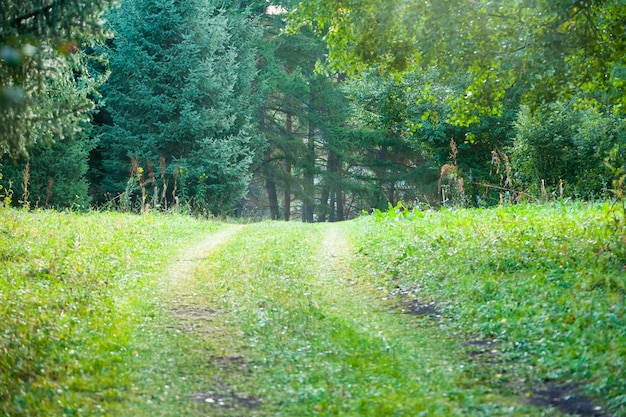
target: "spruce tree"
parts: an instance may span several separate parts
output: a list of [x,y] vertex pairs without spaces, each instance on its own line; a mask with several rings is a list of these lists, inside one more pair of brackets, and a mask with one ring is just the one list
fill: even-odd
[[[100,13],[112,4],[114,0],[70,0],[43,2],[39,0],[0,0],[0,157],[7,152],[12,157],[27,153],[29,146],[35,143],[51,143],[69,136],[81,128],[81,124],[88,116],[94,104],[89,95],[93,92],[94,84],[86,72],[86,64],[81,48],[104,36],[100,21]],[[80,82],[75,79],[76,73],[80,74]]]
[[89,72],[87,55],[77,50],[71,57],[57,59],[53,65],[59,72],[50,77],[40,88],[41,96],[31,98],[32,111],[26,123],[22,123],[23,116],[9,109],[7,118],[17,118],[0,128],[16,133],[28,126],[28,135],[19,137],[28,142],[28,152],[17,152],[18,148],[12,148],[15,152],[9,152],[0,157],[3,172],[0,176],[0,184],[3,188],[12,190],[14,194],[13,204],[34,207],[44,207],[86,209],[89,205],[88,184],[85,177],[88,167],[89,152],[94,147],[97,140],[94,136],[90,122],[94,103],[92,97],[96,92],[97,82]]
[[[256,35],[255,24],[233,4],[208,0],[129,0],[108,15],[115,38],[108,50],[112,75],[103,90],[113,124],[105,126],[101,146],[104,170],[108,175],[108,182],[103,188],[113,195],[122,193],[128,187],[132,160],[140,171],[131,173],[140,185],[153,191],[154,195],[147,197],[142,189],[142,198],[164,205],[174,202],[189,203],[195,210],[222,213],[231,211],[246,192],[250,165],[256,148],[261,145],[253,135],[251,89],[255,76],[255,53],[252,42]],[[157,192],[154,186],[160,174],[164,180]],[[156,173],[155,167],[160,165],[163,173]]]

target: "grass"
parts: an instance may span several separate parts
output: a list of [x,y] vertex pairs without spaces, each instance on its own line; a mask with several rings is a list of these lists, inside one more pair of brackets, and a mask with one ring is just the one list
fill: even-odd
[[578,385],[607,409],[619,415],[626,414],[626,381],[623,376],[626,365],[626,262],[623,239],[607,222],[609,207],[605,205],[556,204],[548,206],[517,206],[488,210],[468,210],[380,215],[361,220],[355,238],[361,242],[360,251],[371,266],[403,292],[425,303],[434,302],[447,318],[446,327],[467,339],[498,340],[498,364],[486,366],[483,377],[493,385],[531,392],[534,386],[548,382],[553,385]]
[[[246,231],[219,251],[215,258],[197,271],[193,292],[198,294],[195,304],[217,310],[211,321],[214,331],[203,341],[204,353],[218,363],[229,363],[228,357],[243,358],[244,371],[234,372],[231,366],[217,367],[210,374],[214,380],[204,384],[223,387],[211,395],[218,397],[237,391],[244,398],[256,397],[263,402],[253,409],[211,408],[212,416],[268,415],[275,416],[370,416],[558,415],[555,410],[538,410],[525,404],[518,396],[504,394],[478,383],[467,375],[464,353],[453,337],[435,326],[416,326],[412,318],[395,310],[376,285],[377,277],[369,270],[335,254],[352,253],[333,238],[324,240],[327,227],[296,224],[265,223],[247,227]],[[327,247],[326,254],[320,248]]]
[[187,239],[193,240],[198,233],[216,229],[218,225],[175,216],[154,216],[136,217],[111,213],[76,214],[2,209],[0,215],[0,255],[3,265],[0,283],[0,414],[7,416],[90,415],[111,415],[115,406],[133,397],[140,378],[132,368],[137,361],[134,334],[149,312],[152,293],[160,273],[179,246]]
[[[546,206],[521,206],[489,210],[470,210],[379,214],[339,225],[312,225],[270,222],[237,226],[238,233],[210,253],[198,257],[191,266],[177,254],[226,225],[178,216],[135,216],[110,213],[73,214],[44,211],[0,210],[0,257],[6,266],[0,279],[0,415],[13,416],[412,416],[561,416],[557,409],[529,405],[537,386],[548,383],[578,385],[606,410],[624,416],[626,342],[624,254],[618,237],[605,221],[607,207],[569,204]],[[486,354],[468,354],[467,341],[496,341]],[[167,274],[184,264],[190,275],[172,281]],[[402,314],[411,306],[439,316]]]

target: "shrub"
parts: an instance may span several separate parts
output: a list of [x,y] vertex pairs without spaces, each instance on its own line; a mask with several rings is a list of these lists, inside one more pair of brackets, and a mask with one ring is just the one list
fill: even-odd
[[508,151],[516,174],[525,188],[539,195],[542,179],[548,192],[556,190],[563,180],[563,196],[590,199],[607,196],[613,175],[607,170],[604,162],[613,146],[626,144],[626,130],[622,117],[590,108],[579,108],[573,100],[569,102],[559,102],[548,105],[534,114],[527,108],[522,108],[515,125],[516,134],[513,145]]

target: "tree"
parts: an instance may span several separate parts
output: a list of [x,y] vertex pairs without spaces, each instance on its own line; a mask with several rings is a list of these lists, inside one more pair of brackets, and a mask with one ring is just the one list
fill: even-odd
[[[0,0],[0,154],[8,153],[13,157],[27,153],[28,147],[37,142],[48,143],[62,139],[73,134],[89,116],[94,106],[89,95],[93,93],[95,84],[86,70],[86,63],[80,50],[82,46],[91,44],[94,40],[103,38],[104,32],[100,24],[100,14],[112,4],[114,0],[53,0],[45,3],[37,0]],[[80,73],[79,82],[73,78],[76,72]]]
[[613,150],[618,153],[618,161],[624,161],[626,146],[626,126],[623,119],[609,112],[604,112],[591,108],[581,108],[575,99],[565,102],[556,102],[543,106],[541,112],[532,115],[528,108],[522,108],[515,125],[515,139],[509,151],[513,165],[524,187],[540,195],[542,182],[545,190],[555,191],[557,196],[591,199],[608,196],[614,174],[606,168],[605,162]]
[[89,123],[85,123],[81,131],[74,134],[52,144],[45,144],[37,143],[30,147],[28,156],[21,156],[12,161],[6,160],[2,170],[2,178],[3,188],[12,189],[14,195],[13,204],[29,207],[51,208],[70,208],[74,210],[86,210],[89,206],[91,199],[88,192],[89,184],[85,176],[87,172],[89,152],[95,146],[96,140],[90,135],[91,127]]
[[[356,112],[353,118],[358,124],[372,130],[366,145],[364,143],[361,165],[370,174],[372,186],[372,207],[383,209],[401,200],[409,204],[417,200],[439,205],[442,200],[438,192],[442,167],[454,163],[458,178],[464,178],[465,204],[471,204],[485,200],[485,185],[491,182],[489,161],[493,151],[501,150],[511,143],[513,125],[519,104],[514,94],[507,95],[503,116],[482,117],[479,123],[469,127],[457,126],[448,122],[452,109],[446,98],[451,92],[462,91],[468,80],[463,76],[448,85],[442,85],[437,70],[407,72],[400,78],[388,73],[380,74],[378,70],[371,70],[352,77],[346,84]],[[451,159],[451,139],[455,142],[458,154],[456,162]]]
[[257,35],[256,25],[234,4],[209,0],[197,0],[182,2],[171,0],[136,0],[123,3],[120,9],[111,11],[108,15],[115,38],[108,50],[112,75],[103,89],[112,124],[105,126],[100,150],[108,182],[104,189],[114,195],[123,194],[128,186],[132,160],[144,173],[137,178],[143,204],[147,198],[145,186],[154,189],[157,174],[154,168],[161,162],[161,178],[169,178],[148,200],[165,206],[177,200],[188,203],[196,210],[220,213],[232,211],[246,191],[250,165],[256,149],[263,146],[253,132],[252,116],[253,106],[252,82],[255,76],[255,54],[252,41]]
[[347,2],[332,0],[304,0],[299,3],[291,16],[292,27],[309,24],[328,41],[330,66],[356,72],[373,66],[386,71],[402,71],[437,67],[444,84],[464,73],[471,79],[463,92],[447,97],[453,109],[450,120],[459,125],[478,123],[480,117],[498,115],[502,113],[507,90],[515,86],[521,90],[523,101],[533,106],[578,94],[590,101],[607,100],[613,104],[615,112],[626,113],[626,91],[623,87],[626,80],[626,6],[622,0],[554,1],[532,0],[503,0],[484,2],[469,0],[354,0]]
[[[350,109],[349,100],[340,87],[346,77],[339,75],[321,74],[315,71],[315,62],[326,54],[325,45],[306,28],[291,34],[280,34],[285,25],[280,16],[267,15],[264,20],[266,30],[261,56],[260,74],[265,89],[259,112],[260,126],[269,143],[258,175],[263,176],[270,214],[270,218],[289,220],[293,211],[300,210],[303,222],[338,221],[347,218],[346,196],[364,192],[363,187],[352,178],[348,168],[362,143],[359,132],[349,125]],[[361,206],[356,211],[360,213]]]

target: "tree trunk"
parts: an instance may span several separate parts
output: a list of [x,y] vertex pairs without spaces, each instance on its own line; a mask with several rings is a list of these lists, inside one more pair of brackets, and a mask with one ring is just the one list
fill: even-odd
[[326,222],[330,211],[329,201],[330,191],[329,185],[325,184],[321,190],[320,199],[320,206],[319,204],[320,210],[318,220],[320,222]]
[[314,219],[314,207],[315,191],[314,187],[315,171],[315,153],[314,130],[312,121],[309,121],[309,124],[307,138],[307,148],[306,159],[304,168],[303,199],[303,204],[302,221],[308,223],[312,223]]
[[331,196],[331,190],[333,179],[334,153],[331,151],[328,152],[326,167],[326,177],[321,191],[320,198],[320,209],[321,207],[320,215],[318,221],[321,222],[326,222],[331,215],[333,207],[332,206],[332,200],[329,205],[329,199]]
[[278,201],[277,188],[274,178],[269,160],[272,154],[273,150],[272,146],[268,146],[264,153],[263,169],[263,173],[265,177],[265,186],[267,194],[271,220],[278,220],[280,216],[279,209]]
[[285,165],[286,179],[284,187],[283,205],[284,213],[284,220],[289,222],[291,211],[291,178],[292,166],[291,162],[287,161],[286,160]]
[[[286,177],[285,175],[284,195],[283,199],[284,219],[285,221],[289,221],[291,213],[291,187],[292,163],[288,158],[285,162],[285,169]],[[289,112],[286,116],[285,125],[286,131],[290,139],[293,132],[293,116]]]
[[270,216],[271,220],[278,220],[280,216],[278,202],[277,190],[275,182],[271,179],[269,175],[268,175],[265,182],[266,190],[268,195],[268,199],[270,212]]
[[336,206],[337,208],[336,221],[344,221],[345,219],[344,207],[345,205],[345,196],[343,192],[340,187],[339,187],[336,193]]

